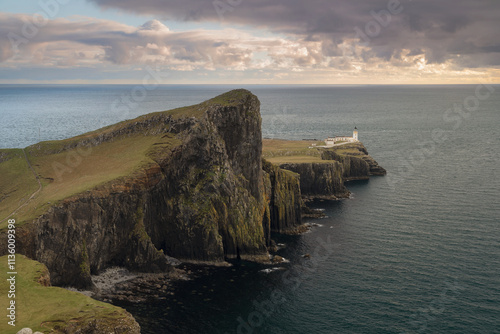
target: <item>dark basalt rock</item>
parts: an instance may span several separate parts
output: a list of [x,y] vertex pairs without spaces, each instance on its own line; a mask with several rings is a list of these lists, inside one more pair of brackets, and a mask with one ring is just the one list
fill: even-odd
[[[302,195],[305,200],[311,200],[316,198],[323,199],[333,199],[348,198],[350,194],[349,190],[345,186],[345,182],[356,180],[366,180],[373,175],[385,175],[386,171],[369,155],[365,147],[359,142],[341,146],[344,151],[342,154],[337,153],[335,148],[329,149],[321,149],[321,157],[324,163],[285,163],[280,165],[280,168],[291,171],[300,175],[300,186]],[[306,209],[303,216],[309,216],[310,212]]]
[[[256,96],[245,90],[235,90],[196,106],[200,112],[198,117],[174,117],[161,113],[146,115],[113,130],[71,141],[63,150],[68,150],[83,146],[99,145],[131,134],[156,135],[164,133],[177,138],[179,143],[174,146],[157,147],[151,158],[155,161],[131,176],[116,180],[72,197],[54,205],[32,222],[18,228],[18,251],[45,264],[50,270],[53,284],[88,289],[93,289],[91,276],[109,267],[118,266],[136,271],[151,272],[170,272],[171,266],[166,255],[188,261],[222,262],[227,258],[239,258],[253,260],[268,260],[267,248],[271,231],[280,231],[300,224],[301,194],[297,176],[269,164],[264,172],[261,159],[262,151],[260,103]],[[37,150],[36,145],[32,147],[34,154],[58,153]]]
[[367,179],[371,176],[382,176],[387,174],[386,170],[379,165],[368,153],[363,144],[359,143],[353,143],[341,148],[349,148],[352,152],[341,155],[336,153],[335,149],[328,149],[322,150],[321,154],[322,160],[333,160],[341,162],[344,168],[344,172],[343,175],[346,180]]
[[303,204],[301,196],[301,186],[298,174],[280,168],[264,160],[263,161],[264,176],[266,181],[266,196],[268,200],[270,211],[270,230],[274,232],[283,233],[297,226],[301,225],[301,215]]
[[349,192],[344,185],[344,180],[342,176],[343,172],[341,164],[335,160],[331,162],[319,163],[291,163],[281,164],[280,168],[292,171],[300,175],[300,186],[302,194],[306,199],[313,198],[336,199],[349,197]]

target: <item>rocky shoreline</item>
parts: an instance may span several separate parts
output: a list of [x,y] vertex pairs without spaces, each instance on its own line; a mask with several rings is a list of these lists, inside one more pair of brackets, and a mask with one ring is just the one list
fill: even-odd
[[[120,302],[135,303],[142,303],[154,300],[161,300],[166,298],[165,295],[174,295],[174,289],[172,286],[172,282],[180,280],[188,280],[188,278],[193,273],[189,270],[185,271],[181,269],[177,269],[170,273],[160,273],[152,274],[142,273],[128,279],[106,287],[106,289],[102,289],[98,288],[97,292],[92,293],[91,297],[98,300],[110,303]],[[89,293],[87,291],[82,293]]]
[[[94,299],[112,304],[124,305],[142,303],[165,300],[170,297],[175,295],[176,291],[176,284],[180,281],[188,281],[206,275],[210,275],[211,270],[218,267],[232,267],[233,264],[226,262],[202,262],[196,261],[184,262],[171,258],[171,262],[175,264],[175,268],[167,273],[144,273],[132,272],[125,268],[115,267],[109,268],[98,275],[92,276],[92,281],[94,285],[94,290],[80,290],[69,287],[66,289],[81,293]],[[267,268],[260,270],[264,273],[269,273],[279,270],[286,270],[286,267],[276,267],[276,265],[281,265],[289,263],[289,261],[276,253],[287,245],[283,244],[278,244],[272,239],[269,248],[269,255],[266,261],[256,261]],[[321,225],[314,222],[308,222],[282,233],[283,234],[296,236],[308,232],[313,228]],[[313,213],[310,218],[320,218],[324,216],[324,212],[319,209],[309,209]],[[310,254],[304,254],[303,258],[310,258]]]

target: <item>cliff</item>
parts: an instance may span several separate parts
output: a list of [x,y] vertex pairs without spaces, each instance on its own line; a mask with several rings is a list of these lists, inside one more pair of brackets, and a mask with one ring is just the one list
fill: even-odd
[[270,209],[270,231],[281,233],[289,232],[301,224],[301,219],[303,203],[301,196],[302,191],[299,174],[290,171],[276,166],[263,159],[264,178],[266,182],[265,192],[267,201]]
[[209,102],[203,117],[193,126],[182,134],[183,138],[182,144],[167,154],[159,154],[158,162],[161,167],[163,178],[147,195],[149,204],[145,208],[144,215],[148,220],[146,229],[156,247],[164,250],[168,255],[182,259],[190,259],[212,261],[221,261],[225,258],[251,258],[266,255],[266,247],[262,222],[265,209],[261,153],[261,122],[258,98],[246,91],[234,91],[219,98],[220,103]]
[[387,174],[386,170],[379,165],[368,153],[368,152],[362,143],[359,142],[355,143],[351,143],[334,148],[330,148],[321,150],[321,158],[324,160],[334,160],[340,162],[343,167],[343,176],[346,181],[361,179],[366,179],[370,176],[383,176]]
[[[12,216],[17,222],[17,251],[48,266],[53,285],[65,285],[88,289],[93,287],[90,276],[112,266],[122,266],[134,271],[167,272],[171,269],[168,256],[187,261],[219,262],[233,258],[268,261],[267,249],[273,232],[288,232],[301,224],[302,198],[341,198],[350,196],[344,182],[386,173],[369,155],[360,142],[327,149],[318,148],[305,141],[261,141],[260,101],[247,90],[235,90],[197,105],[147,115],[62,141],[42,142],[22,150],[0,150],[0,217]],[[0,255],[6,252],[6,219],[0,222]]]
[[345,186],[345,182],[356,180],[365,180],[374,175],[380,176],[386,174],[385,170],[370,156],[361,142],[351,143],[330,148],[321,148],[322,142],[273,140],[264,140],[263,154],[266,159],[283,169],[297,173],[300,177],[300,186],[302,195],[306,199],[320,198],[329,199],[347,198],[351,194]]
[[[268,164],[263,171],[260,106],[258,98],[246,90],[235,90],[197,105],[148,115],[63,141],[41,142],[22,151],[1,150],[0,175],[12,173],[12,166],[32,165],[35,176],[26,171],[12,182],[0,179],[8,190],[1,195],[3,217],[14,210],[17,223],[17,251],[41,262],[48,267],[55,285],[68,285],[80,288],[92,288],[91,276],[110,266],[121,266],[138,271],[167,271],[171,268],[166,255],[184,260],[207,261],[222,261],[228,258],[267,260],[271,231],[281,231],[300,223],[301,194],[297,176]],[[35,181],[40,181],[40,190],[18,207],[36,187]],[[0,239],[2,252],[6,251],[4,234]],[[5,234],[5,221],[0,226]]]
[[348,197],[350,193],[344,185],[344,180],[342,176],[343,166],[338,161],[333,161],[328,163],[284,163],[279,165],[280,168],[292,171],[300,175],[300,186],[302,195],[308,198],[319,198],[332,199]]

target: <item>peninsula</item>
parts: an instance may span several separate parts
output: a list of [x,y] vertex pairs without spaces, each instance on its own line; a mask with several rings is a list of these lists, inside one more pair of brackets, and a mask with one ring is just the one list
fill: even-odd
[[[262,140],[261,129],[260,101],[250,91],[240,89],[229,92],[197,105],[146,115],[66,140],[43,142],[21,149],[0,150],[0,255],[7,255],[8,221],[15,220],[16,254],[25,270],[30,279],[23,294],[31,294],[30,289],[57,289],[47,284],[93,290],[92,276],[112,266],[124,267],[136,272],[168,272],[172,270],[171,257],[184,261],[216,263],[231,259],[244,259],[254,261],[269,261],[268,249],[274,233],[287,233],[301,226],[305,208],[304,199],[319,198],[335,199],[349,197],[349,192],[344,183],[351,180],[366,179],[373,175],[384,175],[385,171],[369,155],[360,141],[327,148],[314,147],[307,141]],[[93,311],[93,317],[106,320],[93,324],[102,329],[116,328],[133,333],[140,331],[133,318],[121,309],[89,302],[88,297],[71,295]],[[37,322],[40,318],[27,316],[34,331],[56,329],[71,332],[87,328],[87,318],[55,308],[47,308],[46,318],[58,322]],[[46,302],[60,297],[56,290],[52,290],[44,296]],[[24,312],[36,312],[36,306],[26,301]],[[43,276],[43,285],[38,283]]]

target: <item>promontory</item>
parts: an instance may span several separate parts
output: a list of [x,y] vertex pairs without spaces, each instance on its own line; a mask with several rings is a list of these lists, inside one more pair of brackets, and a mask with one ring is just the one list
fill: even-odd
[[[240,89],[229,92],[197,105],[146,115],[66,140],[43,142],[21,149],[0,149],[0,255],[7,255],[7,219],[14,219],[16,228],[16,254],[28,257],[22,263],[35,281],[44,276],[44,285],[67,286],[83,289],[93,289],[92,276],[110,267],[122,267],[139,272],[167,272],[172,269],[170,259],[212,263],[233,259],[268,261],[273,234],[292,232],[302,224],[302,216],[305,211],[304,199],[319,197],[333,199],[348,197],[349,193],[344,183],[350,180],[365,179],[372,175],[382,175],[386,173],[368,154],[363,145],[359,142],[332,148],[314,148],[309,141],[262,140],[260,103],[257,97],[247,90]],[[129,332],[138,332],[135,321],[120,309],[116,308],[116,318],[106,315],[107,323],[102,327],[129,326]],[[45,324],[45,328],[74,329],[78,327],[78,316],[65,315],[58,324]],[[34,323],[33,329],[41,329],[43,325]]]

